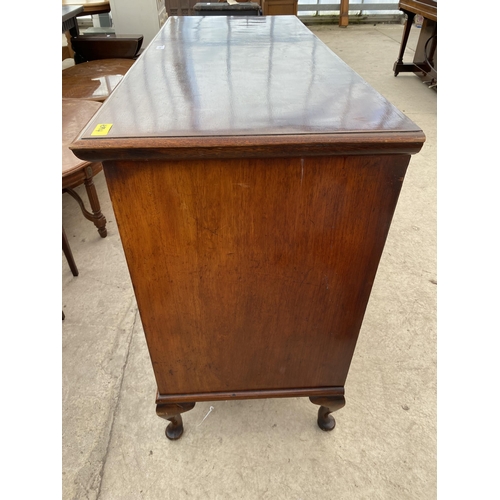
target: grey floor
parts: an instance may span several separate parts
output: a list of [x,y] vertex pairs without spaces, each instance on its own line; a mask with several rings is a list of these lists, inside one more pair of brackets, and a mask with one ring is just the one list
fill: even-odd
[[[103,174],[95,179],[103,211],[108,220],[108,237],[101,240],[93,224],[84,219],[77,204],[67,195],[63,195],[63,221],[80,273],[74,278],[62,256],[62,305],[66,316],[62,326],[63,381],[63,471],[63,499],[135,500],[140,499],[318,499],[436,499],[436,94],[411,73],[393,77],[392,66],[397,56],[402,30],[400,25],[352,25],[344,30],[334,25],[313,26],[312,31],[369,83],[420,126],[428,138],[421,152],[412,158],[382,258],[346,384],[346,406],[336,413],[337,427],[332,433],[322,432],[315,424],[316,408],[304,398],[201,403],[184,416],[185,432],[181,440],[172,443],[164,437],[165,422],[155,415],[155,383],[134,295]],[[419,29],[413,29],[405,59],[411,60]]]

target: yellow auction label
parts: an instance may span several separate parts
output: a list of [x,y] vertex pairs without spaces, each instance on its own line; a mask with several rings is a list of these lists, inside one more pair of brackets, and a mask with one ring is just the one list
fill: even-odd
[[112,124],[98,124],[92,132],[91,135],[94,136],[102,136],[107,135],[112,126]]

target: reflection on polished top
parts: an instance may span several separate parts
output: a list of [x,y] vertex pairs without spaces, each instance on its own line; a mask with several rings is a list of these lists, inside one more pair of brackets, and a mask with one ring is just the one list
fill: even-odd
[[70,174],[76,170],[80,169],[86,162],[76,157],[68,147],[82,128],[101,106],[100,102],[86,100],[84,99],[63,99],[62,100],[62,173],[63,177]]
[[333,134],[351,132],[397,132],[420,131],[419,127],[406,117],[354,72],[294,16],[230,17],[206,16],[169,17],[159,33],[82,133],[81,138],[97,139],[90,134],[98,124],[113,124],[106,138],[278,135],[295,134]]
[[67,68],[62,71],[62,98],[76,98],[103,101],[108,97],[134,63],[134,59],[106,59],[102,60],[94,60],[75,65]]

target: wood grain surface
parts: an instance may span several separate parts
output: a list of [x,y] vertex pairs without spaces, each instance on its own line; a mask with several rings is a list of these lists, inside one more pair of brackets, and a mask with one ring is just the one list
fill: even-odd
[[373,157],[341,157],[176,161],[105,161],[104,167],[160,394],[176,395],[201,393],[343,386],[394,209],[409,159],[407,154]]

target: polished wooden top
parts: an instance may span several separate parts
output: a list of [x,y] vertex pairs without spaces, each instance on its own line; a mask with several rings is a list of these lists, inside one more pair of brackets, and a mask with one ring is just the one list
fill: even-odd
[[73,98],[88,99],[100,101],[106,100],[114,89],[134,63],[134,59],[106,59],[90,61],[66,68],[62,72],[62,98]]
[[437,1],[431,0],[401,0],[399,3],[399,8],[412,12],[416,14],[421,15],[426,18],[437,22]]
[[109,0],[62,0],[62,6],[78,5],[83,6],[83,15],[91,15],[110,12],[110,5]]
[[93,115],[100,107],[102,103],[78,99],[62,99],[62,173],[63,177],[73,172],[88,163],[76,157],[68,147]]
[[[411,142],[410,152],[418,152],[424,140],[421,130],[351,69],[294,16],[233,17],[201,16],[169,17],[159,33],[81,135],[82,139],[72,146],[79,155],[106,156],[120,155],[118,150],[125,147],[154,149],[159,156],[158,147],[167,154],[177,147],[220,148],[225,150],[243,142],[249,149],[273,143],[276,154],[286,155],[287,143],[319,144],[344,142],[347,134],[353,142],[379,141],[387,146],[393,136],[394,141]],[[90,134],[97,124],[113,124],[106,137],[93,138]],[[266,145],[262,153],[271,154]],[[360,139],[360,134],[371,134]]]

